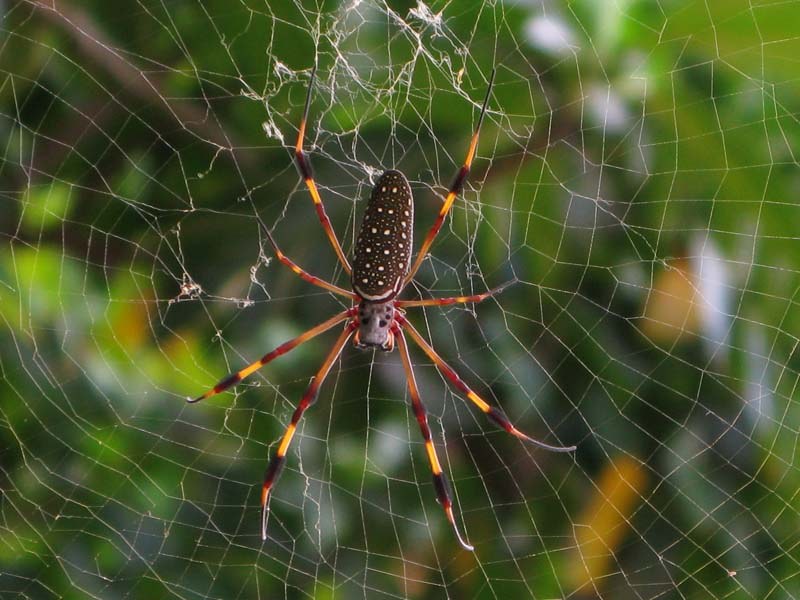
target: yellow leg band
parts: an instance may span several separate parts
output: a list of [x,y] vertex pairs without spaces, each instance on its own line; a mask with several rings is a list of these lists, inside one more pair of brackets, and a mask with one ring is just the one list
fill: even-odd
[[290,424],[287,429],[282,440],[277,452],[278,457],[285,457],[288,447],[293,437],[296,427],[294,424]]

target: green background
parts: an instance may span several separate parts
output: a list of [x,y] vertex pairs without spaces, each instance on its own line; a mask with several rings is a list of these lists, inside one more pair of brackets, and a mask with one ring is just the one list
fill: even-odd
[[[800,251],[797,230],[800,5],[797,1],[428,3],[209,1],[149,2],[3,2],[0,97],[0,594],[28,598],[615,598],[789,598],[800,594],[797,360]],[[498,73],[470,180],[406,298],[478,293],[516,276],[520,283],[481,305],[409,310],[409,317],[470,385],[537,439],[579,446],[575,456],[538,451],[497,430],[449,387],[421,351],[412,356],[438,450],[455,489],[456,515],[477,552],[459,550],[436,498],[397,354],[360,353],[348,346],[300,429],[272,499],[268,541],[260,539],[259,498],[262,473],[300,395],[333,341],[332,333],[300,347],[229,392],[195,406],[184,403],[224,376],[344,307],[339,299],[298,279],[275,259],[260,227],[269,227],[290,257],[319,276],[347,287],[291,156],[312,65],[319,65],[306,141],[325,203],[346,252],[350,254],[371,183],[387,167],[404,170],[415,192],[416,240],[422,239],[466,150],[492,68]]]

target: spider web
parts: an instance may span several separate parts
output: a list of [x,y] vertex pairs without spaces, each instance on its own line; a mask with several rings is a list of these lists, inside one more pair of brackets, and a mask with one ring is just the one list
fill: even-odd
[[[800,596],[797,358],[798,223],[798,2],[434,2],[134,2],[16,1],[3,2],[0,104],[3,251],[0,255],[0,433],[0,590],[5,597],[313,598],[787,598]],[[319,65],[306,141],[332,224],[349,254],[372,181],[387,167],[405,171],[415,194],[417,240],[427,231],[463,158],[493,66],[497,76],[472,173],[407,298],[480,293],[516,276],[518,284],[481,305],[409,310],[409,317],[469,384],[525,431],[552,444],[577,444],[575,456],[538,451],[495,429],[457,393],[417,348],[411,355],[440,456],[452,482],[457,519],[477,551],[461,551],[438,504],[398,354],[359,353],[348,346],[301,425],[271,500],[267,542],[259,537],[260,478],[298,399],[333,341],[330,333],[294,350],[227,393],[193,406],[184,400],[342,308],[340,300],[303,282],[275,260],[262,228],[270,228],[289,257],[320,277],[348,286],[292,163],[292,151],[312,65]]]

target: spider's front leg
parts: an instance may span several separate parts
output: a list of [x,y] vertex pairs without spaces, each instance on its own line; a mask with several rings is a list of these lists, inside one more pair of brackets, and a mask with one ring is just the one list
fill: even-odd
[[479,135],[490,97],[496,72],[494,69],[491,74],[487,90],[475,130],[471,139],[469,147],[463,164],[456,175],[434,223],[429,230],[411,267],[404,279],[404,286],[412,281],[428,253],[433,242],[441,228],[447,215],[456,199],[462,190],[470,170],[477,148]]
[[313,201],[320,222],[338,258],[346,273],[351,273],[351,267],[344,253],[340,243],[333,229],[315,182],[311,164],[303,148],[306,128],[312,95],[313,85],[316,74],[316,64],[312,71],[306,98],[303,116],[299,129],[295,149],[295,164],[308,189]]

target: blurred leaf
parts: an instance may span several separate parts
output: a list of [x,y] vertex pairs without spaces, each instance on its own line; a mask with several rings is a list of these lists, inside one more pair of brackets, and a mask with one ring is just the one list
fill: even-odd
[[579,515],[575,518],[576,550],[568,573],[573,589],[580,590],[596,585],[617,568],[614,564],[615,555],[624,539],[629,533],[634,515],[646,492],[645,487],[648,483],[647,472],[639,460],[629,455],[620,455],[605,465],[596,482],[596,489]]
[[669,346],[681,339],[686,333],[694,334],[698,333],[699,317],[698,304],[696,300],[697,293],[694,283],[694,277],[690,269],[690,262],[686,259],[677,259],[670,262],[668,267],[659,271],[656,276],[653,288],[646,297],[643,320],[641,326],[643,332],[656,343],[663,346]]
[[69,212],[72,187],[59,182],[53,182],[52,184],[43,186],[34,185],[27,188],[25,196],[22,202],[23,211],[21,219],[22,225],[32,233],[36,234],[61,225],[67,217]]

